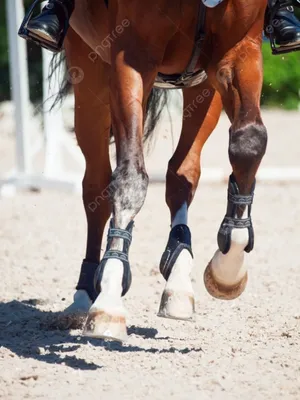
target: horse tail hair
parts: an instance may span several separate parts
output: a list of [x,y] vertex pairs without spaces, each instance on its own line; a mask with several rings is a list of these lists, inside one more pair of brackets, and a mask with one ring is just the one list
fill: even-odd
[[160,119],[163,109],[168,105],[169,97],[169,91],[164,89],[157,88],[153,88],[148,98],[146,108],[146,115],[144,133],[144,142],[149,141],[151,138],[156,126]]
[[[144,143],[151,142],[155,128],[160,119],[163,109],[168,105],[169,95],[169,90],[157,88],[153,88],[148,98],[146,108],[146,113],[144,133]],[[53,55],[50,65],[50,69],[48,79],[50,84],[52,79],[61,79],[62,75],[64,77],[60,83],[60,89],[54,99],[50,109],[51,110],[57,106],[61,106],[64,100],[71,91],[72,87],[72,83],[68,77],[68,73],[62,74],[62,68],[66,70],[67,62],[66,57],[64,52]],[[113,140],[112,128],[111,130],[111,139]]]
[[63,76],[62,80],[60,83],[60,87],[59,91],[56,95],[51,106],[50,111],[57,106],[61,106],[64,100],[71,91],[72,85],[68,77],[67,71],[62,75],[62,69],[66,70],[65,69],[66,65],[67,65],[66,61],[66,57],[64,52],[54,54],[51,60],[50,65],[48,78],[49,84],[51,84],[51,80],[55,79],[59,79]]

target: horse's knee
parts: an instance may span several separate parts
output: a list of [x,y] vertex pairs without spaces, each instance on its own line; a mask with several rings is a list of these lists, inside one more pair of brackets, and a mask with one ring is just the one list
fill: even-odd
[[188,204],[190,204],[197,188],[200,176],[200,164],[195,162],[190,162],[180,166],[176,165],[171,159],[169,162],[166,177],[166,201],[172,213],[177,211],[180,206],[185,202]]
[[242,165],[245,167],[251,167],[251,165],[259,163],[264,155],[266,150],[267,142],[267,132],[265,126],[261,124],[251,123],[235,131],[230,132],[229,154],[230,162],[234,165]]
[[143,204],[146,196],[149,180],[147,173],[144,166],[130,161],[122,161],[112,174],[111,189],[112,187],[111,196],[114,203],[114,211],[131,210],[135,213],[139,211]]

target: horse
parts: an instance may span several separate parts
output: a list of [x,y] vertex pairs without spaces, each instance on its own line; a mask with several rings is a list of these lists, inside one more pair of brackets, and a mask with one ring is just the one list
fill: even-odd
[[[75,130],[78,143],[85,158],[86,166],[82,186],[83,200],[87,221],[87,244],[74,299],[68,311],[87,316],[82,334],[91,337],[123,341],[127,338],[126,315],[123,299],[131,285],[129,251],[133,233],[134,219],[143,206],[149,181],[144,162],[143,147],[144,134],[150,135],[160,114],[159,108],[166,104],[166,93],[172,89],[183,90],[183,120],[180,138],[176,149],[168,164],[166,175],[166,202],[170,211],[171,229],[160,263],[160,271],[166,282],[162,295],[158,315],[165,318],[191,320],[195,311],[194,293],[191,280],[193,261],[191,238],[187,217],[201,174],[200,160],[202,148],[216,126],[223,108],[230,121],[228,153],[232,169],[228,182],[227,208],[217,236],[217,248],[204,272],[204,281],[207,291],[215,298],[229,300],[240,296],[246,287],[248,274],[244,261],[245,253],[250,253],[254,246],[254,230],[251,216],[256,174],[267,147],[267,131],[260,114],[260,100],[263,77],[261,43],[267,0],[202,0],[111,0],[107,1],[77,0],[65,43],[65,52],[69,81],[73,87],[75,99]],[[112,172],[109,155],[110,137],[112,133],[116,149],[116,169]],[[100,261],[100,255],[103,232],[110,218],[105,253]]]

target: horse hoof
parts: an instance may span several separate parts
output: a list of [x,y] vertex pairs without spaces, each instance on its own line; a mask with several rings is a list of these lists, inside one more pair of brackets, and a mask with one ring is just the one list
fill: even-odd
[[191,320],[195,311],[195,303],[193,293],[181,292],[165,289],[162,295],[161,301],[159,309],[158,316],[161,317],[180,320]]
[[92,302],[89,296],[85,290],[77,290],[75,294],[74,293],[73,303],[63,311],[66,314],[78,314],[82,315],[85,314],[86,316],[92,304]]
[[248,276],[247,271],[246,273],[239,283],[238,283],[233,286],[227,286],[223,284],[218,283],[215,278],[212,270],[211,261],[206,268],[204,275],[204,283],[207,290],[210,295],[218,299],[227,300],[232,300],[238,297],[243,293],[245,289],[247,284]]
[[50,324],[51,327],[62,330],[77,329],[81,329],[84,325],[88,312],[92,304],[92,302],[89,297],[85,290],[79,290],[75,292],[73,303],[62,312],[61,312],[59,316],[54,319]]
[[102,310],[91,309],[84,327],[83,336],[102,339],[111,340],[122,342],[126,340],[127,338],[126,320],[124,315],[113,315],[109,314]]

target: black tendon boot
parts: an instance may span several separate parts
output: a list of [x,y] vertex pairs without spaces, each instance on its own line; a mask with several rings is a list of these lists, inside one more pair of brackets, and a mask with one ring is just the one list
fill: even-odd
[[[270,38],[273,54],[285,53],[297,50],[300,50],[300,23],[294,14],[294,9],[292,5],[287,6],[288,3],[293,4],[297,3],[297,0],[291,1],[281,1],[277,0],[272,7],[269,6],[266,11],[265,28],[265,35]],[[300,1],[298,5],[300,6]]]
[[35,0],[28,12],[19,30],[19,35],[27,40],[33,41],[40,46],[54,52],[58,52],[62,50],[63,42],[69,26],[69,21],[75,5],[75,0],[49,0],[47,5],[43,8],[41,13],[32,19],[32,15],[35,7],[39,5],[40,0]]

